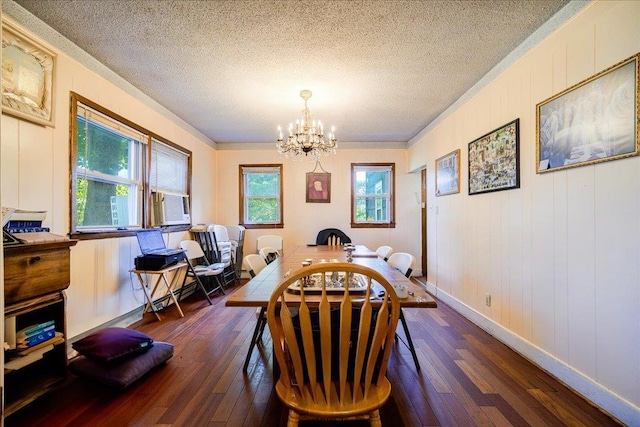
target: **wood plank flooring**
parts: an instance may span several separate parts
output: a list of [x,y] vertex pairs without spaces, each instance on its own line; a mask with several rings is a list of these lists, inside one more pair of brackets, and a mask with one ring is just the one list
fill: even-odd
[[[144,319],[131,327],[151,335],[157,341],[166,341],[175,345],[174,357],[125,391],[114,390],[77,378],[71,374],[64,386],[6,419],[5,426],[109,426],[286,426],[287,412],[273,390],[270,334],[266,329],[262,345],[254,351],[248,373],[243,375],[242,368],[255,322],[255,309],[224,307],[226,296],[213,296],[214,305],[210,307],[200,293],[196,293],[180,303],[186,318],[180,318],[173,306],[161,311],[162,321],[158,322],[152,314],[145,314]],[[602,426],[619,425],[616,421],[452,310],[440,301],[438,309],[406,309],[405,315],[414,340],[422,369],[417,373],[410,354],[405,346],[398,344],[391,355],[388,375],[393,387],[392,397],[381,410],[383,426]],[[306,422],[303,426],[338,425]],[[343,425],[358,426],[363,423],[354,422]]]

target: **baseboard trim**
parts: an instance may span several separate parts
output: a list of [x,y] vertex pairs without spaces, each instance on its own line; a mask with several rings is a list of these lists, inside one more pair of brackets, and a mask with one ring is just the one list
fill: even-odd
[[98,330],[108,327],[127,327],[136,322],[142,319],[143,315],[143,306],[141,306],[127,313],[121,315],[109,321],[104,323],[84,332],[69,339],[69,345],[89,335]]
[[640,408],[631,403],[559,359],[505,328],[427,281],[421,282],[426,290],[451,307],[456,311],[497,339],[551,375],[600,408],[626,425],[633,426],[640,426]]

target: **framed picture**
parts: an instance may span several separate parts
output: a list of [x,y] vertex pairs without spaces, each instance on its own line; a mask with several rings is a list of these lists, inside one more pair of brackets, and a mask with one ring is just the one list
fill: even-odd
[[9,21],[2,20],[2,111],[7,114],[45,126],[54,126],[53,104],[54,88],[54,78],[56,54],[42,46],[29,36],[23,33]]
[[640,72],[639,63],[640,53],[629,58],[581,82],[536,105],[536,172],[541,173],[634,156],[639,152],[639,135],[638,116],[640,107],[638,100]]
[[469,143],[468,151],[469,173],[469,195],[518,188],[520,184],[519,179],[519,118]]
[[330,189],[331,183],[331,173],[326,173],[306,172],[306,203],[330,203],[331,197]]
[[450,194],[459,193],[460,171],[460,148],[450,153],[437,159],[435,162],[435,178],[436,196],[441,196]]

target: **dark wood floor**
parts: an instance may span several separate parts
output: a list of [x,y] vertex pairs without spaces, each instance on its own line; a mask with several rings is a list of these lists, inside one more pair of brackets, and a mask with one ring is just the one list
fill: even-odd
[[[157,341],[166,341],[175,345],[174,357],[125,391],[117,391],[88,382],[70,375],[64,386],[6,419],[6,426],[230,426],[286,426],[286,412],[273,390],[269,333],[265,330],[264,349],[254,352],[247,375],[243,374],[242,367],[255,322],[255,310],[248,308],[229,308],[224,306],[226,297],[216,295],[213,306],[209,306],[200,294],[194,294],[181,303],[186,316],[180,319],[174,306],[161,311],[162,321],[158,322],[151,313],[133,327],[150,335]],[[597,426],[618,425],[615,421],[455,312],[441,302],[437,309],[407,309],[405,314],[416,345],[422,370],[417,373],[407,349],[400,344],[392,352],[388,374],[393,386],[392,397],[381,410],[383,426],[526,426]]]

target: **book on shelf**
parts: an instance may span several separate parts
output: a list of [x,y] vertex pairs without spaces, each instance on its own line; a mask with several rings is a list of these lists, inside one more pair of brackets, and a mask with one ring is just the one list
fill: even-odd
[[27,348],[18,348],[11,350],[5,351],[5,356],[8,360],[16,357],[20,357],[28,355],[33,352],[45,347],[52,346],[56,344],[64,341],[64,335],[60,332],[54,332],[54,336],[44,341]]
[[50,339],[54,337],[56,333],[55,328],[55,324],[45,328],[41,331],[27,337],[23,338],[16,338],[16,349],[25,349],[41,343]]
[[17,340],[30,337],[30,336],[35,335],[43,331],[47,328],[53,326],[55,327],[55,320],[51,320],[41,323],[32,325],[22,329],[16,332],[16,338]]

